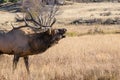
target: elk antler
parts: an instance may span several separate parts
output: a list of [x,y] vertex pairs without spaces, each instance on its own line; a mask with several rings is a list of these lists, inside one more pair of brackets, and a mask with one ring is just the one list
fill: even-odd
[[[17,14],[16,20],[19,22],[23,22],[21,21],[25,22],[25,25],[24,26],[20,26],[16,28],[12,25],[14,29],[17,29],[25,27],[31,27],[29,28],[40,30],[40,29],[45,31],[51,28],[53,28],[51,27],[55,24],[56,20],[55,16],[57,11],[59,10],[54,8],[56,7],[52,7],[50,10],[49,7],[51,6],[45,5],[47,6],[43,7],[43,9],[39,11],[36,11],[37,15],[32,13],[36,12],[33,10],[35,9],[29,9],[31,8],[26,9],[26,16],[25,14],[21,20],[20,18]],[[31,23],[32,23],[32,25],[28,24]],[[26,17],[27,14],[28,17]],[[46,9],[47,7],[47,11]]]

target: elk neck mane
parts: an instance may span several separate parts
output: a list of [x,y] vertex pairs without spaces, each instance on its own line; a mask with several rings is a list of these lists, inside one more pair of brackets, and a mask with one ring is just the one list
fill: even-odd
[[48,34],[47,32],[43,32],[41,33],[37,33],[29,35],[29,43],[30,49],[32,53],[41,53],[47,50],[47,49],[55,44],[55,42],[56,41],[52,40],[53,36]]

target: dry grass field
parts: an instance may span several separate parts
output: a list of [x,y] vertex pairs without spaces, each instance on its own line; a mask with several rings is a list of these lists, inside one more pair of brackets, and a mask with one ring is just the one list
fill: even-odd
[[[72,5],[65,5],[61,7],[62,13],[56,17],[58,20],[56,25],[54,27],[58,28],[59,27],[63,27],[67,28],[68,32],[67,33],[68,36],[64,39],[63,39],[56,45],[52,47],[48,50],[45,53],[32,56],[30,56],[30,70],[31,74],[29,75],[28,75],[24,64],[23,59],[20,59],[20,63],[19,61],[16,71],[13,74],[12,67],[12,60],[13,56],[5,55],[1,55],[0,58],[0,80],[119,80],[120,78],[120,34],[115,33],[119,33],[120,27],[118,24],[110,25],[106,25],[94,24],[90,25],[84,24],[70,24],[71,22],[80,18],[84,18],[87,19],[91,18],[91,14],[93,19],[94,18],[98,18],[98,17],[103,19],[109,18],[120,17],[120,7],[119,3],[87,3],[89,4],[83,3],[76,3]],[[13,13],[8,12],[4,11],[0,11],[0,28],[3,29],[11,29],[10,22],[14,22],[14,18],[15,14]],[[111,14],[108,16],[101,16],[98,14],[107,12],[108,10]]]

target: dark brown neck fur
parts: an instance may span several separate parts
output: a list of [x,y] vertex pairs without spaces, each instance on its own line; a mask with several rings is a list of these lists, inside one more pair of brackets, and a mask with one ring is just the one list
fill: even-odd
[[[54,44],[54,41],[52,41],[52,36],[45,32],[44,33],[40,33],[33,35],[35,34],[31,35],[30,34],[30,39],[33,39],[31,40],[30,41],[29,43],[30,47],[32,53],[37,53],[35,54],[40,53],[41,53],[45,51]],[[33,38],[31,38],[31,37],[32,37]]]

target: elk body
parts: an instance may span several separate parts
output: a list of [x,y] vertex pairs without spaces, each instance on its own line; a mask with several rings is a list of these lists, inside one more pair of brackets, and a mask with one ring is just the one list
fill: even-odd
[[51,28],[53,24],[54,24],[56,20],[54,19],[52,23],[49,26],[49,29],[48,27],[48,26],[43,26],[42,24],[34,19],[29,11],[28,12],[31,18],[31,21],[36,25],[42,26],[41,27],[39,28],[34,28],[35,29],[42,29],[40,28],[43,27],[47,27],[48,29],[47,29],[42,32],[37,32],[37,33],[35,32],[31,34],[25,34],[25,33],[21,28],[27,27],[31,28],[31,27],[33,28],[31,25],[30,27],[25,19],[24,20],[26,24],[25,26],[20,26],[16,28],[14,28],[8,32],[6,33],[0,34],[0,54],[5,54],[14,55],[13,62],[13,69],[14,71],[16,67],[20,57],[23,57],[24,58],[24,62],[26,66],[26,68],[29,74],[29,65],[28,58],[29,60],[28,56],[31,55],[33,55],[45,52],[46,50],[55,44],[58,43],[59,40],[65,37],[66,29],[62,28],[64,29],[53,29]]

